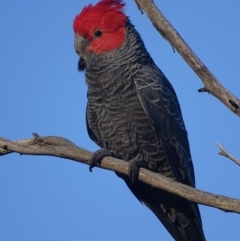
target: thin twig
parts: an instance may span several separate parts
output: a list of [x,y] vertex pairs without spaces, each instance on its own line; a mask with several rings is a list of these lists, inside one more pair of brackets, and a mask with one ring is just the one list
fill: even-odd
[[224,156],[228,158],[234,162],[238,165],[240,166],[240,161],[235,158],[235,157],[228,153],[220,143],[217,143],[217,144],[221,151],[216,154],[218,154]]
[[[52,136],[46,137],[40,137],[39,135],[35,134],[33,139],[30,139],[18,141],[11,141],[1,138],[0,139],[0,156],[14,152],[29,155],[45,155],[59,157],[72,160],[86,164],[89,164],[92,153],[75,145],[75,144],[65,138]],[[202,191],[180,183],[145,169],[141,168],[139,175],[139,180],[152,186],[169,192],[182,197],[190,201],[224,210],[224,211],[240,213],[240,200],[214,194]],[[115,171],[128,176],[128,163],[124,161],[110,157],[106,157],[101,162],[100,166],[105,169]]]

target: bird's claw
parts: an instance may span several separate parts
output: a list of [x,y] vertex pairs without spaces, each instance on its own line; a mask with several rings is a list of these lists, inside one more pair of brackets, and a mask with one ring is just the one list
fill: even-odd
[[102,148],[100,149],[95,152],[94,153],[90,160],[89,168],[90,172],[92,172],[92,168],[96,167],[94,166],[99,166],[99,165],[104,157],[111,156],[112,156],[111,150],[110,152],[109,150],[105,148]]
[[129,166],[128,173],[129,179],[130,179],[132,183],[136,183],[136,182],[138,179],[139,172],[141,167],[145,167],[146,166],[144,161],[140,160],[138,156],[137,157],[129,161]]

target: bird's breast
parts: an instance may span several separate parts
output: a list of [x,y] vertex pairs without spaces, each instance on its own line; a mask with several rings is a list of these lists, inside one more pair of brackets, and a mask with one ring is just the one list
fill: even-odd
[[88,100],[93,112],[95,113],[98,132],[100,136],[100,141],[101,147],[104,147],[112,151],[115,157],[128,161],[134,158],[139,154],[141,154],[147,162],[150,169],[157,172],[165,172],[170,170],[169,162],[167,163],[165,154],[161,145],[142,106],[138,97],[135,85],[131,78],[113,82],[110,81],[108,85],[106,83],[103,85],[100,79],[97,84],[89,85]]

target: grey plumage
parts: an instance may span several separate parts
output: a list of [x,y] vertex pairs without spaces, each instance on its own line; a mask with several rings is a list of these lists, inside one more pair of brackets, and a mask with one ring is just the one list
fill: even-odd
[[[187,135],[176,93],[170,83],[154,62],[145,48],[140,36],[128,20],[127,25],[127,37],[125,43],[119,48],[111,52],[97,55],[92,52],[84,53],[84,61],[80,60],[79,65],[80,70],[85,69],[86,80],[88,85],[88,101],[86,113],[87,128],[90,138],[102,148],[93,156],[93,162],[98,161],[106,155],[111,155],[126,161],[137,160],[141,165],[152,171],[194,187],[195,183],[194,173]],[[197,205],[167,192],[151,187],[139,181],[133,182],[129,177],[118,174],[117,175],[122,178],[135,196],[156,214],[158,218],[177,241],[205,241],[199,210]]]

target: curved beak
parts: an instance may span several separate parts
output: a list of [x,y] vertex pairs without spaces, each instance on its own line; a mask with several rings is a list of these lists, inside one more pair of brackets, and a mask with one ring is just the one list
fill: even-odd
[[76,52],[80,57],[84,59],[84,53],[88,43],[88,41],[80,35],[76,33],[75,36],[74,47]]

